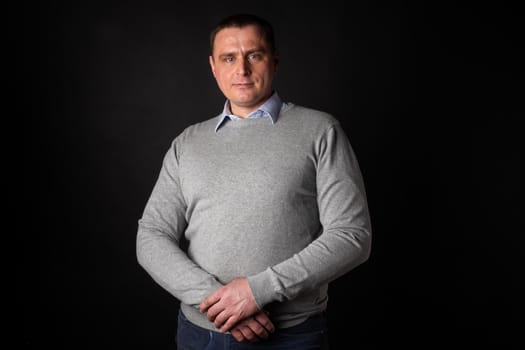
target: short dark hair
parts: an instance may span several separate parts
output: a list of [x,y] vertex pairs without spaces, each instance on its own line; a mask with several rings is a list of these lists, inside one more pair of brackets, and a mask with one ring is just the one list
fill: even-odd
[[258,27],[262,35],[265,39],[271,51],[271,53],[275,53],[276,49],[274,31],[272,25],[266,20],[258,16],[251,14],[243,13],[232,15],[223,19],[215,26],[211,32],[210,37],[210,54],[213,55],[214,44],[215,38],[218,32],[223,29],[233,27],[241,28],[250,25],[254,25]]

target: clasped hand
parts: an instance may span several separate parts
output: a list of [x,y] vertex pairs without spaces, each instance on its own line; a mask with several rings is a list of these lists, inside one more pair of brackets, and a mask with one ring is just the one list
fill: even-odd
[[266,312],[258,308],[246,278],[237,278],[218,290],[206,297],[199,307],[200,313],[206,313],[209,320],[222,332],[226,332],[231,331],[232,336],[239,341],[253,341],[260,338],[265,339],[274,331],[274,327]]

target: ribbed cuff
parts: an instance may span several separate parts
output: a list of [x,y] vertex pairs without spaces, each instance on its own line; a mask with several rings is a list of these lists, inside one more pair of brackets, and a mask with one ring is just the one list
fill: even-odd
[[262,310],[265,305],[275,300],[275,294],[274,287],[271,281],[271,272],[270,268],[265,270],[255,275],[247,277],[248,283],[250,287],[258,307]]

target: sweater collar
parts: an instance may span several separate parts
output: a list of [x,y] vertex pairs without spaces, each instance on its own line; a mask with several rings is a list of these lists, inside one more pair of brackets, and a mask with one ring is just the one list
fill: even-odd
[[[249,114],[246,118],[254,118],[269,117],[273,125],[277,121],[280,112],[283,105],[283,103],[276,91],[275,91],[270,98],[262,105],[256,110]],[[217,132],[219,128],[229,120],[237,121],[243,119],[232,114],[230,108],[228,99],[227,100],[215,128],[215,132]]]

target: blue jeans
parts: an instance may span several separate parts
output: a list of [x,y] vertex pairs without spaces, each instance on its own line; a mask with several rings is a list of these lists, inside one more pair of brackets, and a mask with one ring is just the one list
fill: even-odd
[[177,350],[236,350],[265,349],[288,350],[328,349],[328,342],[326,316],[322,315],[313,316],[301,324],[288,328],[282,329],[278,329],[270,335],[268,339],[255,342],[239,342],[235,340],[231,334],[215,332],[197,326],[192,323],[179,310],[177,336]]

